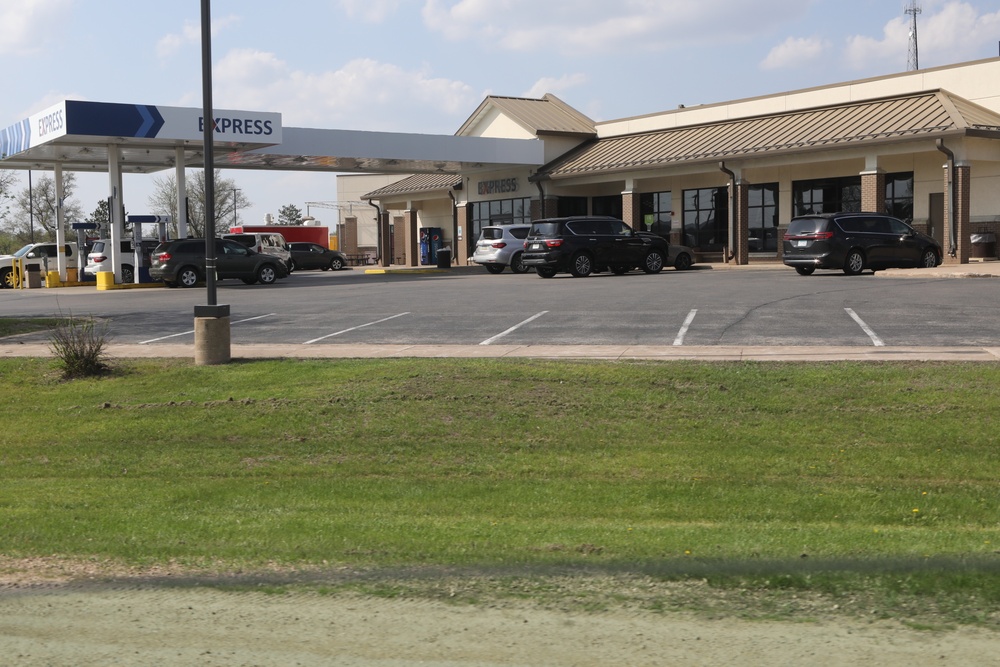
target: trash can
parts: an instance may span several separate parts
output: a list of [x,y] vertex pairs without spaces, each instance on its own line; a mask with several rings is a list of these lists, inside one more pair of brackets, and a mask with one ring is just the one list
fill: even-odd
[[25,287],[35,289],[42,287],[41,280],[41,271],[39,265],[27,265],[25,268]]
[[436,254],[438,268],[450,268],[451,264],[451,248],[439,248]]
[[997,258],[996,237],[994,233],[980,233],[970,235],[971,247],[970,255],[972,258],[993,259]]

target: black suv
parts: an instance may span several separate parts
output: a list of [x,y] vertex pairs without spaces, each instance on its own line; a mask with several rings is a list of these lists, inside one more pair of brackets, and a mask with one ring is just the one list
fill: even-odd
[[[151,253],[150,278],[161,280],[169,287],[181,286],[191,287],[205,279],[205,239],[182,239],[161,244]],[[286,264],[279,257],[255,252],[234,240],[215,239],[216,259],[216,275],[218,279],[236,278],[247,284],[272,284],[278,279],[288,275]]]
[[874,271],[887,268],[934,267],[942,262],[942,247],[932,238],[917,231],[899,219],[879,213],[831,213],[807,215],[794,218],[783,238],[783,261],[802,275],[810,275],[817,269],[838,269],[849,275],[858,275],[866,268]]
[[594,272],[610,271],[619,276],[638,266],[647,273],[659,273],[666,262],[668,245],[665,239],[654,234],[637,233],[621,220],[610,217],[566,217],[538,220],[533,222],[524,245],[522,260],[524,267],[534,267],[541,278],[551,278],[558,272],[568,272],[577,277],[584,277]]

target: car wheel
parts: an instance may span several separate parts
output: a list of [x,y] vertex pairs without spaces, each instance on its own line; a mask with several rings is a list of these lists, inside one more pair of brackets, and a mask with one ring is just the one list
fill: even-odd
[[269,264],[265,264],[258,269],[257,276],[257,281],[265,285],[270,285],[276,282],[277,278],[277,272],[273,266]]
[[681,252],[683,253],[678,254],[674,262],[674,268],[677,270],[689,270],[693,264],[693,261],[690,254]]
[[652,250],[646,254],[643,264],[643,270],[648,274],[653,274],[658,273],[662,270],[664,263],[664,255],[658,250]]
[[484,265],[488,272],[492,274],[498,274],[502,273],[504,269],[504,265],[500,264],[494,264],[486,264]]
[[812,275],[815,271],[815,267],[807,266],[798,266],[794,268],[798,274],[803,276],[807,276]]
[[257,278],[243,278],[241,279],[245,284],[249,285],[253,285],[257,282]]
[[585,252],[579,252],[571,259],[570,272],[575,277],[587,277],[593,272],[593,262],[591,257]]
[[924,268],[935,268],[938,264],[937,253],[932,249],[927,249],[923,252],[920,263],[920,266]]
[[628,272],[630,268],[626,266],[612,266],[610,270],[615,275],[622,275]]
[[199,282],[200,278],[198,270],[193,267],[184,267],[177,273],[177,283],[181,286],[186,288],[195,286]]
[[511,258],[510,267],[512,272],[516,274],[521,274],[526,273],[529,269],[523,264],[522,257],[522,253],[518,252]]
[[337,271],[343,269],[343,261],[339,258],[335,258],[331,260],[328,268]]
[[133,267],[128,265],[122,265],[122,282],[126,284],[130,284],[135,282],[134,277],[135,279],[134,271]]
[[854,248],[853,250],[849,251],[845,259],[843,270],[846,275],[858,275],[863,271],[865,263],[865,258],[861,251]]
[[11,269],[4,269],[0,274],[0,287],[5,288],[13,288],[15,285],[15,275]]
[[556,270],[549,267],[537,267],[536,270],[537,275],[542,278],[553,278],[556,274]]

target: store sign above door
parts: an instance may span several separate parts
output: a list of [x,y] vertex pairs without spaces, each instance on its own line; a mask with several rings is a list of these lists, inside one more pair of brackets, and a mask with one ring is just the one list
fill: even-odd
[[[67,100],[29,118],[21,140],[31,147],[65,136],[94,136],[111,138],[202,141],[204,136],[204,115],[200,109],[143,105],[71,101]],[[281,114],[216,109],[211,123],[216,141],[263,145],[281,144]]]

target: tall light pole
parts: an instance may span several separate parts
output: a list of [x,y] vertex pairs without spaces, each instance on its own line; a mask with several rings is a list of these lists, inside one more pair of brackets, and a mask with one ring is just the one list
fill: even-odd
[[212,94],[211,17],[210,0],[201,0],[201,32],[202,54],[204,169],[205,175],[205,272],[207,296],[207,306],[194,306],[195,330],[195,364],[200,365],[222,364],[231,361],[230,306],[217,304],[215,229],[216,204],[215,199],[214,137],[215,127]]
[[233,227],[238,226],[237,203],[238,205],[238,193],[241,189],[235,188],[233,189],[234,209],[234,220]]

